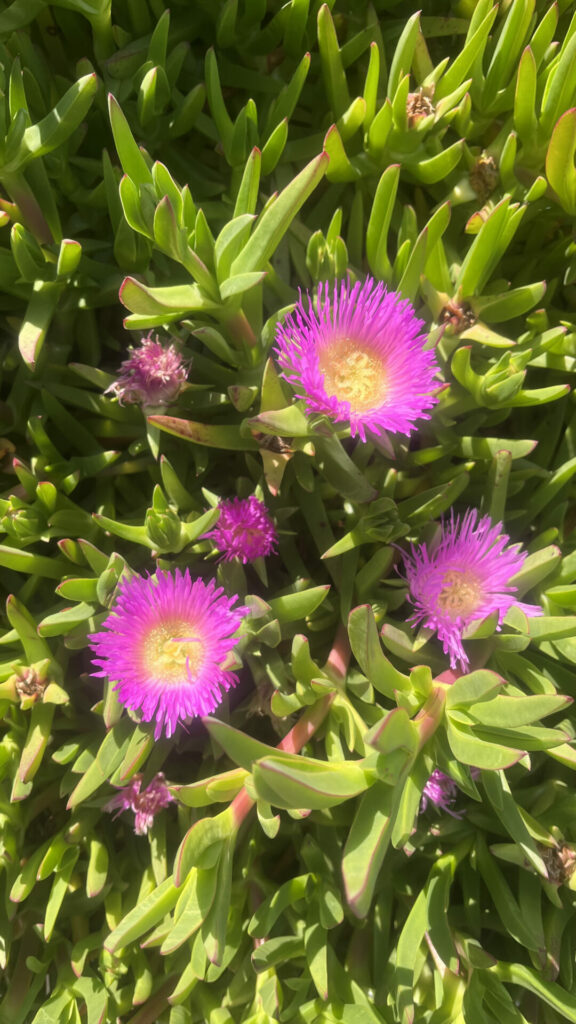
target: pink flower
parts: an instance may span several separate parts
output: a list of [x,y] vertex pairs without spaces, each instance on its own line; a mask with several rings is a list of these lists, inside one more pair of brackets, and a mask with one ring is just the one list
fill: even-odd
[[463,812],[457,813],[451,810],[458,794],[458,788],[455,782],[447,775],[439,769],[435,769],[432,773],[427,781],[423,791],[420,806],[420,812],[425,811],[429,802],[440,808],[456,818],[461,817]]
[[142,775],[138,773],[132,779],[128,785],[124,787],[106,804],[104,809],[110,812],[118,808],[118,815],[123,811],[130,810],[135,814],[134,830],[137,835],[145,835],[152,825],[156,814],[174,799],[165,783],[164,773],[157,773],[146,788],[141,792]]
[[336,423],[348,420],[351,434],[365,441],[367,430],[379,436],[385,431],[409,435],[418,419],[429,419],[428,410],[436,403],[434,377],[438,369],[433,351],[425,351],[424,322],[416,318],[412,304],[370,277],[362,284],[345,281],[335,284],[331,293],[328,283],[318,285],[316,309],[309,294],[300,298],[293,312],[278,326],[276,355],[284,376],[294,387],[297,397],[305,400],[307,413],[324,414]]
[[215,528],[205,535],[211,538],[221,553],[223,561],[230,561],[236,557],[246,564],[259,557],[263,557],[275,552],[277,547],[277,530],[266,507],[255,495],[245,499],[236,498],[219,502],[220,516]]
[[112,678],[120,702],[134,711],[140,711],[143,722],[155,721],[155,739],[164,732],[170,738],[179,722],[213,712],[222,699],[222,694],[237,683],[237,676],[225,667],[226,658],[236,646],[235,634],[245,614],[245,608],[233,606],[238,597],[229,598],[212,581],[192,580],[188,569],[183,573],[178,568],[174,572],[158,570],[152,577],[135,576],[121,581],[114,607],[99,632],[88,637],[94,652],[93,664],[99,670],[92,675]]
[[498,613],[498,629],[509,608],[514,605],[530,616],[542,615],[540,607],[518,602],[515,597],[517,588],[508,582],[521,568],[526,557],[519,544],[507,546],[510,538],[501,532],[502,524],[492,525],[489,515],[478,519],[477,509],[466,512],[462,519],[452,516],[449,524],[443,524],[440,539],[429,549],[425,543],[404,556],[409,592],[408,598],[416,609],[408,621],[415,626],[421,623],[437,633],[445,654],[449,655],[451,667],[466,669],[470,662],[462,644],[463,631],[473,622],[484,618],[494,612]]
[[147,407],[165,406],[176,398],[187,378],[187,369],[179,353],[173,345],[164,346],[159,340],[150,333],[147,337],[143,338],[139,348],[129,347],[130,357],[121,364],[119,378],[106,390],[117,396],[120,403],[138,403]]

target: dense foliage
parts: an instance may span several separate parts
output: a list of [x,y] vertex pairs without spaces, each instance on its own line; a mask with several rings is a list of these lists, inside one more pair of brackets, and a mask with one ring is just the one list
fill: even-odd
[[[1,582],[6,611],[1,623],[0,1023],[169,1024],[527,1024],[576,1021],[576,840],[574,667],[576,661],[575,412],[570,386],[576,363],[576,107],[576,5],[568,0],[423,0],[421,13],[399,0],[170,0],[58,0],[4,0],[0,14]],[[275,353],[275,332],[307,290],[363,281],[368,275],[412,302],[438,366],[436,403],[410,432],[360,435],[296,396]],[[244,609],[238,642],[222,670],[222,701],[212,715],[164,732],[95,672],[88,637],[101,634],[123,587],[159,569],[158,579],[214,581]],[[465,625],[463,643],[470,665],[449,659],[431,626],[414,626],[407,596],[410,549],[433,551],[441,532],[474,508],[529,553],[510,583],[541,615],[501,604]],[[265,556],[220,558],[241,507],[218,505],[235,498],[263,501],[259,530],[271,530]],[[148,332],[156,334],[176,375],[147,402],[131,361]]]

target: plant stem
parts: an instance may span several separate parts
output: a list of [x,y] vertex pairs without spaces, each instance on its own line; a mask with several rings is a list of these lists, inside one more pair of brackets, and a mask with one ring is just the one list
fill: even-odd
[[[316,732],[326,717],[336,694],[332,692],[323,697],[305,712],[296,724],[277,745],[277,749],[289,753],[297,754]],[[333,646],[328,656],[325,667],[336,683],[345,679],[351,653],[347,630],[341,623],[338,628]],[[254,801],[243,787],[233,800],[230,809],[236,828],[238,829],[254,805]]]

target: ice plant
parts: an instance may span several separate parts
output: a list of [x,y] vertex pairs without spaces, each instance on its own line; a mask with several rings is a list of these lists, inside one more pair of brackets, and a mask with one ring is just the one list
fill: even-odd
[[224,561],[230,561],[237,557],[245,564],[275,552],[277,545],[277,530],[264,503],[254,496],[244,499],[237,498],[219,502],[220,517],[214,529],[207,534],[213,541],[220,552]]
[[439,769],[435,769],[430,776],[427,781],[423,791],[420,806],[420,811],[425,811],[429,803],[433,804],[454,817],[462,816],[451,809],[454,803],[458,793],[458,788],[455,782],[447,775]]
[[155,739],[164,732],[170,738],[179,722],[212,712],[222,700],[222,693],[236,684],[237,676],[225,667],[226,659],[236,645],[235,634],[244,616],[243,607],[233,607],[237,597],[228,598],[213,581],[193,580],[188,569],[183,573],[177,569],[173,571],[158,570],[153,576],[134,576],[121,582],[118,595],[111,613],[102,624],[101,631],[89,637],[94,654],[94,676],[111,678],[121,703],[134,711],[140,711],[144,722],[155,722]]
[[151,333],[143,338],[138,348],[130,347],[130,357],[122,362],[118,379],[110,385],[107,391],[117,396],[121,404],[128,403],[138,403],[146,407],[161,407],[167,405],[176,398],[187,378],[187,369],[181,356],[173,345],[164,345]]
[[476,509],[467,511],[462,518],[452,515],[449,523],[443,524],[439,540],[429,548],[425,543],[417,548],[412,545],[411,553],[404,556],[409,592],[408,598],[416,610],[408,621],[414,626],[420,624],[436,632],[445,652],[450,658],[450,667],[466,669],[469,660],[462,643],[463,632],[472,622],[498,612],[498,629],[510,606],[515,605],[527,614],[533,616],[542,614],[539,607],[519,602],[515,599],[516,588],[509,581],[521,568],[526,557],[519,544],[509,545],[509,536],[501,533],[502,523],[492,524],[489,516],[479,517]]
[[411,303],[369,277],[364,283],[336,282],[331,290],[329,283],[319,284],[316,306],[309,294],[301,297],[294,310],[277,328],[277,358],[286,380],[292,384],[298,397],[305,400],[307,412],[324,414],[336,423],[349,421],[351,435],[366,440],[367,431],[378,435],[387,432],[409,435],[418,419],[429,419],[428,410],[436,403],[434,378],[437,368],[433,351],[425,350],[424,322],[416,317]]
[[157,773],[145,789],[141,792],[142,775],[137,773],[127,786],[123,787],[105,806],[106,811],[118,810],[118,814],[128,810],[132,811],[135,815],[134,830],[137,835],[145,835],[152,825],[156,814],[174,800],[165,782],[164,773]]

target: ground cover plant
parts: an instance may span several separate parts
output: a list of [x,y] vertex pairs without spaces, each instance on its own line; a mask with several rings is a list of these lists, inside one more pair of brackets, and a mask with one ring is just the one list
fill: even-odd
[[574,669],[576,658],[576,415],[571,387],[576,361],[576,5],[565,0],[424,0],[421,10],[396,0],[195,0],[15,0],[0,4],[1,532],[0,712],[1,1024],[196,1024],[550,1024],[576,1020],[576,839]]

